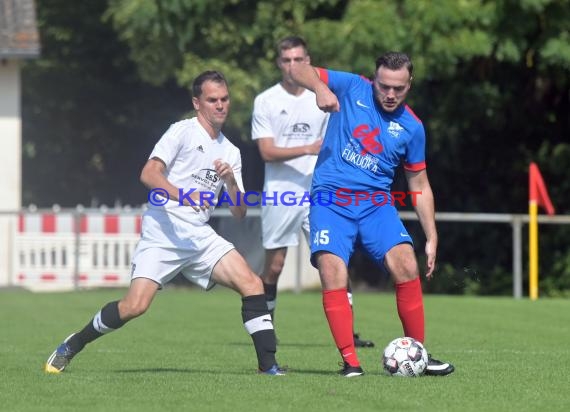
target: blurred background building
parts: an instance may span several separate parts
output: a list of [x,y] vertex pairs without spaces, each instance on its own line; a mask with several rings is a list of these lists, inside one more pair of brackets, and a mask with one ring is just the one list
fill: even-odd
[[[40,52],[40,46],[33,0],[0,0],[0,140],[2,145],[0,152],[0,212],[15,211],[19,210],[21,206],[21,129],[21,95],[20,72],[22,60],[38,57]],[[0,286],[7,283],[8,269],[7,265],[10,260],[6,257],[10,251],[7,237],[14,219],[6,215],[0,215]]]

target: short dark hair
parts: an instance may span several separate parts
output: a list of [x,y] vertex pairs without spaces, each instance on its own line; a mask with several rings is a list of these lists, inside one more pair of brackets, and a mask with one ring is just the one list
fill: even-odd
[[376,63],[376,70],[378,70],[381,66],[391,70],[398,70],[404,67],[408,70],[411,78],[413,70],[413,65],[411,59],[407,54],[400,52],[395,52],[391,51],[384,54],[377,58]]
[[282,51],[291,49],[297,47],[303,47],[307,55],[308,53],[308,49],[307,44],[304,39],[298,36],[288,36],[279,41],[277,45],[277,55],[280,56]]
[[192,86],[192,96],[197,98],[201,96],[202,92],[202,87],[203,83],[207,81],[211,81],[224,84],[227,86],[227,82],[225,76],[219,71],[210,70],[202,73],[197,76],[194,80]]

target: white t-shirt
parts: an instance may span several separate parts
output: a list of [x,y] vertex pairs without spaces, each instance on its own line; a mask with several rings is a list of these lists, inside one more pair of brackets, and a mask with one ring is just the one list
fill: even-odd
[[[288,93],[280,84],[276,84],[255,97],[252,121],[252,139],[256,140],[260,138],[273,137],[275,146],[282,147],[295,147],[309,144],[324,136],[329,115],[317,107],[315,93],[305,89],[299,97]],[[280,195],[287,190],[295,192],[297,198],[301,198],[305,192],[310,189],[313,171],[317,159],[316,155],[307,155],[281,162],[265,162],[265,174],[264,191],[269,193],[276,192]]]
[[[156,157],[162,160],[166,166],[165,178],[173,185],[184,193],[188,193],[192,188],[196,192],[210,192],[216,204],[224,182],[214,170],[214,161],[219,159],[230,164],[240,191],[244,193],[241,171],[242,167],[240,151],[221,132],[217,139],[212,139],[206,131],[195,118],[180,121],[171,125],[155,146],[148,159]],[[178,201],[170,199],[162,206],[158,206],[149,202],[148,208],[154,210],[162,210],[185,221],[194,222],[207,222],[214,209],[214,205],[205,211],[196,212],[191,206],[181,206]],[[227,199],[223,204],[228,205]]]

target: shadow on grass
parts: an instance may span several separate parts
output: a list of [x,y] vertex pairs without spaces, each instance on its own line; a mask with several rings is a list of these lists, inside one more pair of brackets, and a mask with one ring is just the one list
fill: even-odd
[[[304,343],[294,342],[285,342],[285,343],[280,340],[279,341],[276,347],[308,347],[306,348],[315,347],[331,347],[331,344],[319,343],[310,343],[302,342]],[[234,346],[250,346],[253,344],[246,342],[230,342],[227,344]]]
[[318,369],[320,370],[312,369],[302,369],[288,368],[288,373],[292,375],[302,374],[303,375],[313,375],[330,376],[334,376],[339,374],[335,371],[326,370]]
[[[205,371],[197,369],[181,368],[142,368],[138,369],[123,369],[115,370],[116,373],[204,373]],[[211,373],[213,372],[209,371]]]
[[[193,369],[187,368],[142,368],[138,369],[122,369],[116,370],[113,372],[122,374],[137,373],[147,373],[154,374],[173,373],[196,374],[204,374],[217,375],[222,374],[227,375],[227,374],[240,376],[256,374],[256,372],[250,370],[239,372],[238,371],[218,370]],[[287,373],[293,375],[301,374],[305,375],[313,375],[332,376],[336,375],[336,372],[328,370],[300,369],[285,367],[287,369]]]

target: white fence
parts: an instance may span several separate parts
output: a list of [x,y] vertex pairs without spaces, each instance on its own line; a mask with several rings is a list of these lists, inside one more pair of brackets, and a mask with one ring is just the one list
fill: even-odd
[[91,287],[124,286],[129,284],[131,255],[140,235],[140,213],[114,214],[66,212],[56,213],[50,212],[32,213],[23,212],[16,215],[4,216],[4,227],[8,226],[8,249],[12,251],[7,277],[9,286],[19,286],[34,290],[67,290]]
[[[140,236],[142,210],[125,212],[73,211],[54,212],[45,210],[34,212],[25,211],[10,213],[0,211],[0,287],[21,287],[36,291],[61,291],[97,287],[127,287],[130,281],[131,257]],[[261,273],[264,255],[261,243],[261,232],[258,209],[250,209],[244,222],[236,222],[230,219],[229,211],[221,209],[215,212],[216,230],[236,246],[257,273]],[[298,248],[291,248],[279,285],[280,290],[314,288],[319,286],[318,274],[310,264],[308,246],[302,243]]]
[[[130,265],[131,255],[139,238],[141,218],[140,211],[106,213],[69,211],[56,213],[47,211],[4,213],[0,216],[0,286],[17,286],[36,291],[69,290],[94,287],[125,286],[130,283]],[[512,227],[512,254],[513,296],[520,299],[523,295],[522,287],[523,281],[522,227],[528,222],[528,215],[512,214],[436,213],[437,222],[470,222],[508,224]],[[289,258],[280,281],[280,289],[293,289],[298,292],[304,288],[318,286],[318,276],[309,263],[309,249],[302,240],[300,246],[289,251]],[[232,241],[248,261],[255,271],[260,272],[263,259],[259,225],[244,226],[241,222],[227,222],[220,231],[222,235]],[[539,224],[570,224],[570,216],[539,216]],[[225,222],[230,215],[228,210],[221,209],[213,215]],[[418,220],[414,212],[400,212],[403,220]],[[247,214],[258,223],[259,209],[250,209]]]
[[25,287],[34,290],[65,290],[89,287],[120,286],[128,285],[130,278],[130,264],[131,254],[140,236],[132,234],[122,234],[116,235],[110,234],[100,235],[82,234],[79,240],[72,234],[19,234],[15,236],[14,249],[15,272],[12,277],[14,285]]

